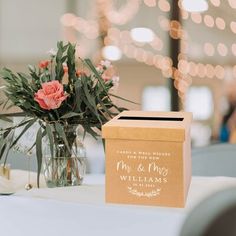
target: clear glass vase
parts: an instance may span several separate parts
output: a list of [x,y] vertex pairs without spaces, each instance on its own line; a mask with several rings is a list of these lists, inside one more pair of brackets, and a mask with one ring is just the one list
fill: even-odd
[[[44,160],[43,165],[43,169],[46,183],[48,187],[55,187],[72,186],[81,185],[86,171],[85,159],[86,155],[86,151],[83,144],[80,140],[77,133],[77,125],[70,126],[66,125],[68,126],[63,126],[65,135],[67,140],[67,145],[64,139],[57,133],[53,131],[53,145],[51,145],[50,144],[48,136],[44,142],[43,154]],[[51,150],[52,146],[53,146],[53,151]]]

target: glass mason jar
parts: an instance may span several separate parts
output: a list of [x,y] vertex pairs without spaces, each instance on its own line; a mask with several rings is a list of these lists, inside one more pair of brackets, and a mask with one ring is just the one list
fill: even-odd
[[[67,144],[65,141],[59,134],[52,130],[53,141],[50,146],[49,137],[46,137],[44,142],[43,155],[44,160],[43,163],[43,169],[46,183],[48,187],[55,187],[72,186],[81,185],[86,171],[85,159],[86,155],[86,151],[83,144],[80,140],[78,136],[77,127],[79,126],[73,125],[66,125],[68,126],[63,126],[64,132],[67,140]],[[51,149],[53,146],[53,152]]]

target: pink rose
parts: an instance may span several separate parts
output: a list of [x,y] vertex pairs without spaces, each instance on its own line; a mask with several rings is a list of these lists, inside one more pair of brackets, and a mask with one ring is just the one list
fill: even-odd
[[37,93],[35,93],[34,100],[38,102],[40,107],[46,110],[56,109],[60,107],[62,102],[67,98],[63,90],[63,85],[61,84],[56,80],[49,82],[42,83],[42,89],[39,89]]
[[43,69],[47,68],[50,62],[51,61],[45,60],[44,61],[40,61],[39,66],[42,70]]

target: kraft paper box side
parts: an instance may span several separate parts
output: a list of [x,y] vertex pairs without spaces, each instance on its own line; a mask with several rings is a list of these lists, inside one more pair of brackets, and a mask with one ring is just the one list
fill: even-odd
[[167,206],[183,207],[185,203],[189,186],[191,179],[191,155],[189,131],[192,117],[191,113],[173,112],[153,112],[130,111],[122,113],[103,126],[102,131],[103,138],[106,138],[106,202],[119,203],[137,204]]

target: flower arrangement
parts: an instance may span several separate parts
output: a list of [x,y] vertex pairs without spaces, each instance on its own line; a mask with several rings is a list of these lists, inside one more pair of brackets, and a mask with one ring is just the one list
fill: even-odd
[[[38,166],[38,182],[42,163],[42,143],[43,137],[47,136],[50,144],[51,151],[51,155],[54,156],[53,147],[54,138],[57,137],[57,143],[63,143],[67,148],[68,152],[66,156],[70,157],[72,150],[72,144],[75,138],[66,132],[67,128],[72,125],[76,126],[81,125],[85,133],[91,134],[95,139],[99,134],[99,130],[101,130],[101,126],[124,109],[115,105],[111,98],[114,97],[128,101],[115,95],[112,90],[117,86],[119,79],[112,71],[113,67],[109,61],[102,61],[95,67],[89,59],[76,58],[76,52],[75,45],[69,43],[57,42],[57,53],[52,52],[49,60],[41,61],[37,67],[29,66],[29,75],[21,73],[14,73],[10,70],[5,68],[0,72],[0,76],[6,83],[4,92],[6,96],[6,101],[1,101],[0,105],[7,109],[13,106],[19,107],[24,113],[25,119],[18,124],[11,127],[0,130],[0,160],[11,138],[10,148],[14,147],[20,139],[33,124],[38,123],[39,127],[36,134],[36,139],[33,145],[28,150],[36,149],[36,153]],[[13,134],[18,127],[22,129],[19,135],[15,137]],[[0,119],[8,119],[5,115],[0,115]]]

